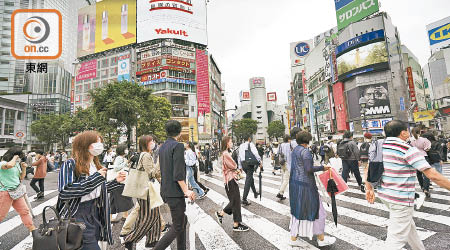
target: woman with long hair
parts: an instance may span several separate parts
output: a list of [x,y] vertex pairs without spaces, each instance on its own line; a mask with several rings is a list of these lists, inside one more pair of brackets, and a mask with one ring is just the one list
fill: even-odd
[[125,173],[118,173],[117,178],[107,183],[106,178],[107,169],[102,167],[98,157],[104,150],[102,138],[98,132],[94,131],[86,131],[77,135],[73,141],[72,147],[73,153],[73,158],[66,161],[61,168],[58,179],[58,187],[59,193],[57,207],[60,215],[67,218],[72,216],[76,221],[84,223],[86,227],[83,233],[83,250],[101,250],[97,241],[106,241],[111,245],[113,244],[110,220],[110,203],[108,193],[121,186],[120,182],[124,181],[126,177]]
[[194,168],[196,167],[197,161],[197,157],[194,150],[195,150],[193,143],[189,143],[185,145],[187,146],[186,147],[184,156],[186,165],[187,179],[194,192],[195,192],[197,197],[199,197],[199,199],[203,199],[206,195],[204,191],[199,185],[194,177]]
[[196,150],[194,143],[190,142],[189,143],[189,147],[191,148],[195,155],[196,159],[196,163],[193,168],[194,172],[193,174],[194,178],[194,179],[202,190],[204,191],[205,195],[209,192],[210,189],[203,185],[200,181],[198,177],[199,167],[200,163],[199,158],[199,154],[198,150]]
[[239,171],[236,164],[231,155],[233,144],[231,137],[225,136],[222,140],[221,148],[222,166],[225,188],[229,201],[228,205],[221,211],[215,213],[218,222],[222,225],[224,214],[233,215],[233,231],[248,231],[249,229],[246,225],[242,224],[241,207],[240,194],[239,187],[237,181]]
[[291,171],[289,187],[290,203],[291,210],[290,233],[291,236],[289,242],[290,246],[303,246],[306,244],[298,239],[298,237],[307,237],[312,240],[313,235],[317,235],[317,240],[319,247],[333,244],[337,240],[333,237],[324,236],[326,213],[321,201],[315,179],[314,173],[320,171],[326,171],[330,169],[330,166],[313,166],[313,156],[308,148],[313,136],[308,132],[304,131],[297,134],[296,141],[298,145],[294,149],[291,156]]
[[26,169],[27,165],[20,160],[24,155],[21,148],[17,147],[12,147],[4,154],[0,163],[0,222],[5,218],[9,211],[12,206],[20,216],[23,223],[28,229],[31,233],[35,229],[30,212],[24,197],[23,196],[17,199],[13,200],[10,195],[8,191],[16,189],[20,185],[26,174]]
[[[120,234],[123,238],[123,243],[126,249],[133,249],[133,244],[139,242],[146,235],[146,240],[145,247],[148,248],[154,247],[160,238],[162,223],[159,206],[152,209],[150,205],[150,200],[149,196],[147,200],[137,199],[137,203],[131,214],[127,218]],[[143,135],[139,140],[139,147],[140,153],[137,168],[143,167],[148,175],[149,180],[154,179],[160,180],[161,176],[159,165],[154,163],[152,152],[156,146],[152,136],[148,135]]]
[[[118,222],[121,218],[120,219],[121,215],[124,221],[128,215],[128,210],[130,210],[134,205],[133,201],[131,197],[127,197],[122,195],[123,187],[115,189],[111,194],[111,214],[117,214],[115,218],[111,220],[114,223]],[[128,153],[127,145],[121,144],[116,149],[117,156],[114,161],[113,165],[109,165],[110,169],[114,169],[115,172],[128,171],[127,168],[128,162],[126,156]]]

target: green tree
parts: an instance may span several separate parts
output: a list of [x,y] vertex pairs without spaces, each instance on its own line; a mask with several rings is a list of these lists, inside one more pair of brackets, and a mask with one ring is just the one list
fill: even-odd
[[386,62],[388,61],[388,57],[386,48],[384,43],[380,43],[375,45],[374,45],[370,51],[366,59],[365,60],[364,65],[371,65],[377,63]]
[[31,132],[36,136],[38,140],[46,144],[45,150],[50,150],[53,143],[58,143],[62,146],[63,150],[67,144],[68,138],[72,129],[70,125],[72,122],[72,117],[68,114],[46,114],[44,115],[40,115],[38,120],[35,120],[31,125]]
[[166,139],[165,126],[166,121],[170,119],[172,110],[170,102],[166,98],[160,97],[154,95],[150,95],[147,100],[144,104],[144,108],[145,112],[141,116],[138,122],[138,135],[151,134],[155,135],[158,140],[162,141]]
[[249,135],[254,135],[255,133],[256,135],[258,122],[254,120],[247,118],[243,118],[245,119],[237,120],[232,122],[232,128],[234,136],[236,137],[238,141],[242,141],[243,139]]
[[280,121],[273,121],[269,123],[267,130],[268,136],[269,134],[269,139],[275,138],[273,139],[277,140],[279,138],[284,136],[285,129],[285,125]]

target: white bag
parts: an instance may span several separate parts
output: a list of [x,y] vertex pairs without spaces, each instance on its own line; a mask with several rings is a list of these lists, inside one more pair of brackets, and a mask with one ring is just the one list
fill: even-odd
[[164,202],[160,194],[160,192],[161,186],[157,179],[152,179],[154,180],[149,181],[149,189],[150,207],[152,209],[161,206],[165,203]]
[[337,157],[334,157],[329,159],[330,164],[338,173],[341,172],[343,166],[342,165],[342,159]]
[[[106,175],[108,183],[110,181],[112,181],[117,178],[118,173],[120,172],[124,172],[128,177],[128,171],[129,171],[127,167],[119,171],[117,171],[114,169],[110,169],[107,171],[107,175]],[[123,183],[126,181],[121,182]]]

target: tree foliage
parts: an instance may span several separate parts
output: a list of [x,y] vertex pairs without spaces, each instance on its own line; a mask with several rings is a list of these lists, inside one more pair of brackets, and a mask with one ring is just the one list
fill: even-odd
[[71,118],[69,114],[47,114],[45,115],[40,115],[39,120],[34,121],[31,125],[31,131],[37,138],[39,140],[45,143],[46,147],[46,150],[50,150],[51,144],[56,143],[60,143],[64,150],[67,143],[68,136],[72,133]]
[[234,136],[236,137],[238,141],[242,141],[243,139],[249,135],[254,135],[255,133],[256,135],[258,122],[254,120],[247,118],[245,118],[240,120],[236,120],[232,122],[232,128]]
[[285,129],[285,125],[280,121],[273,121],[269,123],[267,130],[268,136],[269,134],[269,139],[273,139],[271,138],[277,139],[284,136]]

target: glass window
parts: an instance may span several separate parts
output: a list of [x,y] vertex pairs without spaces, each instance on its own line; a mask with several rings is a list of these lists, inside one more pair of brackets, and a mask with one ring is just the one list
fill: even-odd
[[16,111],[15,110],[11,110],[7,109],[5,113],[5,128],[4,135],[14,135],[14,131],[15,115]]
[[114,58],[111,58],[110,62],[110,66],[117,66],[117,57],[112,57]]
[[14,6],[14,2],[5,2],[4,5],[7,6]]
[[18,111],[17,120],[24,120],[24,112],[22,111]]
[[101,73],[101,77],[103,78],[108,77],[108,69],[104,69],[106,70],[102,70]]
[[89,83],[87,84],[85,84],[84,87],[84,91],[85,93],[89,91],[90,89],[91,88]]
[[117,67],[110,69],[110,76],[116,76],[117,74]]
[[107,68],[108,66],[108,59],[103,59],[101,64],[101,68]]

